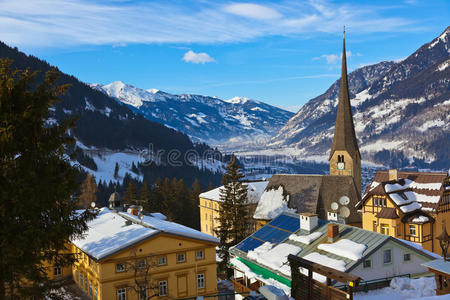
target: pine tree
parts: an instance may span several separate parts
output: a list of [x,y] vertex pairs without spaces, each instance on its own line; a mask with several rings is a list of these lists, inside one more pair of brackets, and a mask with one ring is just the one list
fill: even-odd
[[75,125],[73,119],[66,119],[53,126],[47,123],[49,108],[59,101],[58,97],[68,86],[55,86],[58,73],[55,69],[46,73],[44,82],[35,85],[34,80],[36,74],[28,71],[14,71],[10,70],[11,60],[0,60],[0,299],[5,299],[6,295],[10,298],[27,298],[32,295],[39,298],[54,297],[54,289],[62,285],[63,281],[51,282],[47,275],[46,261],[63,267],[72,263],[75,257],[71,254],[61,254],[70,239],[80,237],[84,231],[88,229],[86,222],[94,216],[89,210],[79,214],[75,212],[77,204],[73,196],[80,186],[77,180],[81,170],[71,164],[64,151],[74,141],[66,135],[67,130]]
[[94,176],[90,174],[87,174],[86,178],[83,182],[81,186],[81,193],[79,197],[79,201],[78,206],[81,208],[89,208],[92,202],[96,203],[97,198],[96,194],[98,191],[98,189]]
[[147,212],[148,210],[149,212],[150,205],[150,201],[151,193],[146,181],[144,181],[141,189],[140,190],[139,201],[140,199],[141,204]]
[[114,179],[118,179],[119,166],[117,162],[116,161],[114,172]]
[[134,182],[130,181],[127,188],[125,193],[123,199],[126,204],[132,205],[136,205],[137,195],[136,186],[132,183]]
[[228,268],[229,260],[230,256],[228,251],[230,247],[237,244],[244,239],[246,234],[247,210],[245,205],[248,200],[247,191],[247,186],[242,183],[241,180],[244,176],[241,172],[234,155],[233,155],[227,165],[225,174],[223,176],[222,183],[224,187],[220,191],[221,208],[218,221],[219,225],[215,232],[220,240],[218,254],[221,259],[219,265],[219,269],[226,272],[227,278],[230,278],[232,274],[232,270]]
[[192,211],[191,226],[193,228],[200,230],[200,219],[199,200],[199,196],[202,191],[202,188],[199,183],[198,179],[195,179],[195,180],[192,185],[192,191],[190,197],[190,203]]

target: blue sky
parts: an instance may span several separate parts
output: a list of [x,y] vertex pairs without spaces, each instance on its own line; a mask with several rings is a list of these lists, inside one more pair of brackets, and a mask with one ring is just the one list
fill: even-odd
[[10,45],[44,59],[85,82],[106,84],[117,79],[144,89],[155,88],[171,93],[196,93],[227,99],[238,95],[260,100],[274,105],[296,109],[310,99],[324,92],[339,76],[343,24],[347,27],[346,36],[349,70],[384,60],[398,60],[406,57],[423,44],[438,36],[450,23],[450,1],[444,0],[413,1],[333,1],[329,0],[291,1],[214,1],[210,0],[180,1],[75,0],[0,0],[0,39]]

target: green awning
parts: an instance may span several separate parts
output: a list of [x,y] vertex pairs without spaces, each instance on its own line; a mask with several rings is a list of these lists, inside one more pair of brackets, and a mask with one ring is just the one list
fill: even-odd
[[261,276],[266,279],[270,278],[275,280],[289,287],[291,287],[291,281],[277,274],[273,273],[273,272],[262,267],[256,264],[239,257],[236,258],[243,263],[251,269],[251,271]]

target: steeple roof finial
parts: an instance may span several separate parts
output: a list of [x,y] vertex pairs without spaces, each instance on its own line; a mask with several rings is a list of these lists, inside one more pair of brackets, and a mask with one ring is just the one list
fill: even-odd
[[352,112],[349,95],[347,72],[346,54],[345,37],[345,27],[344,25],[343,38],[342,63],[338,108],[335,126],[334,136],[330,155],[330,159],[336,150],[346,150],[352,157],[357,151],[359,154],[359,150],[356,138],[354,127]]

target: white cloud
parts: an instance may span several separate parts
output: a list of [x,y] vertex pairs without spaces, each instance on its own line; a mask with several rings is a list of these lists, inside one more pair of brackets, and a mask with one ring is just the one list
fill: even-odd
[[200,64],[198,63],[204,64],[209,62],[213,62],[215,61],[209,54],[205,53],[195,53],[194,51],[190,50],[189,51],[185,53],[182,59],[186,62],[189,63]]
[[[342,52],[340,55],[334,54],[324,54],[318,57],[313,57],[312,60],[319,60],[322,58],[324,58],[326,60],[327,64],[337,64],[340,60],[342,57]],[[358,53],[354,54],[350,51],[346,51],[346,54],[347,58],[354,56],[362,56],[362,54]]]
[[198,43],[226,43],[247,41],[266,36],[285,36],[303,34],[341,33],[342,24],[347,24],[349,32],[361,34],[376,32],[395,32],[416,30],[419,25],[417,20],[386,16],[388,10],[380,6],[359,4],[359,5],[332,2],[328,0],[316,1],[295,1],[267,2],[263,5],[248,3],[233,3],[225,6],[218,1],[206,0],[197,2],[189,1],[137,1],[69,0],[2,0],[0,14],[0,36],[3,41],[14,46],[25,47],[69,47],[80,45],[128,45],[136,43],[148,44],[153,43],[183,43],[187,44]]
[[236,3],[234,4],[227,5],[223,8],[226,12],[240,16],[245,17],[252,19],[266,20],[277,19],[283,16],[276,10],[265,6],[249,3]]

